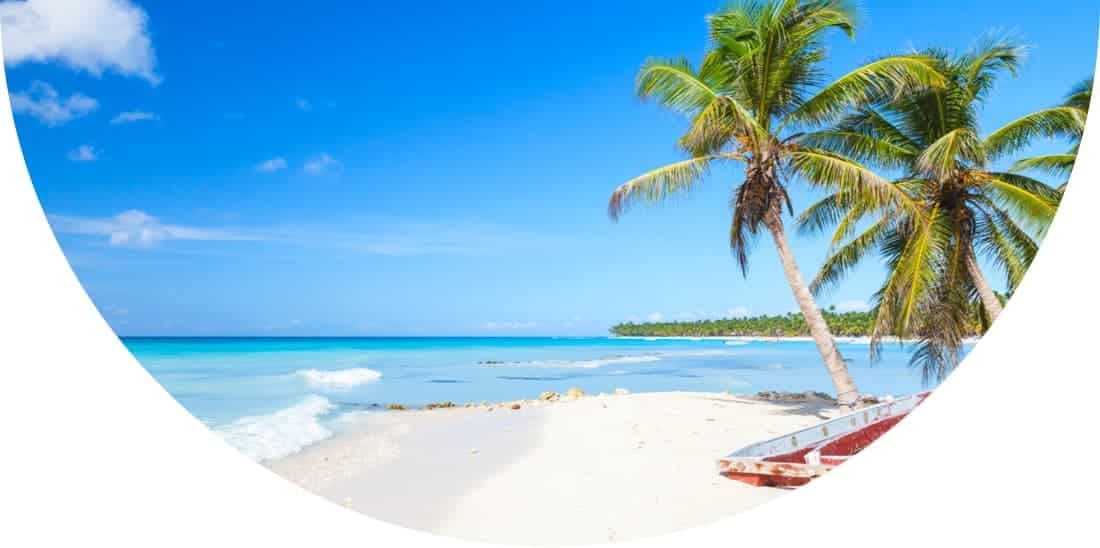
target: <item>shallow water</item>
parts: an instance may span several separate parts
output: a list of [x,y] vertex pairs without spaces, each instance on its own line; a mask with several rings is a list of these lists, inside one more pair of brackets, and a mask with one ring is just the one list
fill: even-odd
[[[349,415],[393,403],[415,406],[437,401],[472,402],[532,399],[545,390],[563,392],[574,385],[591,394],[623,388],[632,391],[728,391],[742,393],[772,390],[832,392],[831,384],[812,341],[745,341],[594,338],[128,338],[122,340],[152,375],[193,414],[256,460],[279,458],[332,435]],[[883,345],[882,359],[871,366],[866,343],[840,342],[839,346],[859,387],[865,394],[904,395],[923,389],[919,372],[907,366],[912,349],[895,344]]]

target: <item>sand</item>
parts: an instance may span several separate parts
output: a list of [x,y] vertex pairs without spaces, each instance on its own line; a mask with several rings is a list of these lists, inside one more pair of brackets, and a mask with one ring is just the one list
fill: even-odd
[[271,470],[317,494],[378,519],[419,530],[475,541],[537,545],[558,545],[618,541],[653,536],[703,524],[743,511],[783,494],[784,490],[752,487],[720,477],[716,472],[716,459],[742,446],[820,422],[836,413],[827,402],[772,403],[713,393],[651,393],[643,394],[592,396],[556,402],[521,402],[521,409],[511,410],[511,403],[486,407],[370,413],[351,422],[346,430],[300,453],[267,464]]

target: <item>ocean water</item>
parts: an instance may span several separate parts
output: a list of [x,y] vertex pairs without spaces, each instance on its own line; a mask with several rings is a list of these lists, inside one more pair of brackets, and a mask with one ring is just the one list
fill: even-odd
[[[184,407],[244,453],[257,460],[277,459],[330,436],[358,414],[376,412],[389,403],[417,406],[438,401],[461,403],[535,398],[544,391],[564,392],[575,385],[590,395],[622,388],[634,392],[657,391],[727,391],[746,394],[764,390],[814,390],[832,393],[831,383],[812,341],[750,341],[595,338],[123,338],[124,343],[139,361]],[[919,372],[907,366],[912,349],[898,344],[884,344],[882,359],[871,365],[866,342],[839,342],[839,346],[859,387],[866,394],[899,396],[924,390]]]

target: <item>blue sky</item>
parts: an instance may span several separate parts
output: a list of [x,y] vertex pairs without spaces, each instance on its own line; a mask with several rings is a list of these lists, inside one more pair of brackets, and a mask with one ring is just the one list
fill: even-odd
[[[796,308],[769,241],[757,241],[748,278],[742,279],[728,250],[728,193],[737,173],[718,171],[693,193],[661,208],[636,208],[616,225],[606,217],[606,200],[616,184],[681,156],[673,146],[686,121],[634,97],[633,76],[648,55],[700,57],[705,45],[704,15],[722,5],[715,1],[547,2],[419,2],[412,5],[366,2],[264,3],[91,0],[0,2],[9,88],[17,107],[17,125],[32,178],[64,250],[89,294],[114,328],[124,335],[600,335],[616,321],[788,312]],[[1059,100],[1070,87],[1093,73],[1098,11],[1092,2],[931,1],[863,3],[866,17],[855,41],[831,39],[829,69],[835,76],[877,55],[928,46],[965,48],[990,29],[1011,30],[1033,48],[1019,78],[1003,80],[982,116],[985,130]],[[819,300],[824,307],[861,308],[881,281],[882,266],[871,263]],[[811,277],[826,253],[821,238],[791,236],[805,278]],[[796,187],[795,208],[807,206],[814,194]]]

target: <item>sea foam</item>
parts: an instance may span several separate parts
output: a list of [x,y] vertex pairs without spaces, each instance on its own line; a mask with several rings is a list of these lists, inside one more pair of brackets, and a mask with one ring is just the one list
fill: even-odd
[[514,366],[568,368],[597,368],[609,365],[614,365],[658,362],[665,358],[731,356],[738,354],[732,350],[716,349],[702,349],[698,350],[668,351],[637,355],[626,355],[608,356],[592,359],[566,360],[547,360],[500,362],[481,362],[482,365],[495,366]]
[[296,405],[269,414],[243,417],[215,430],[223,439],[249,457],[257,461],[278,459],[297,452],[307,446],[330,437],[333,433],[321,423],[321,418],[330,413],[336,406],[322,396],[311,395]]
[[347,389],[378,380],[382,377],[382,373],[368,368],[349,369],[329,371],[313,369],[296,371],[296,375],[303,378],[310,385],[318,388],[337,389]]
[[738,355],[738,352],[727,349],[704,349],[700,350],[669,351],[660,353],[661,356],[672,357],[702,357],[729,356]]
[[573,360],[543,360],[520,362],[490,363],[484,365],[522,366],[531,367],[581,368],[596,368],[613,364],[647,363],[661,361],[660,357],[656,355],[640,355],[638,356],[612,356],[593,359]]

